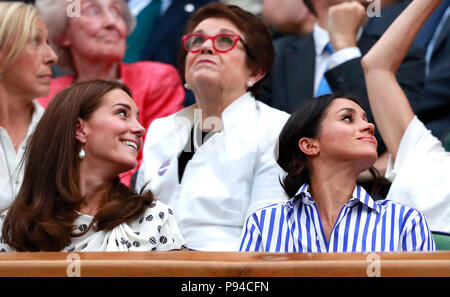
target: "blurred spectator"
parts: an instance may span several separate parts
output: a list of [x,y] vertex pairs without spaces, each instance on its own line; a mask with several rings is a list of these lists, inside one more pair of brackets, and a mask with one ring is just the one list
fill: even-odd
[[427,64],[425,84],[421,102],[417,114],[419,118],[423,121],[426,127],[432,131],[433,135],[441,139],[448,148],[450,141],[450,61],[450,1],[443,1],[441,5],[438,9],[442,7],[442,4],[447,6],[427,48],[426,60]]
[[51,65],[57,61],[57,56],[47,43],[48,33],[45,25],[34,6],[19,2],[0,2],[0,210],[8,207],[17,195],[23,180],[23,166],[20,165],[27,143],[44,111],[42,107],[32,99],[48,95],[51,78]]
[[236,5],[245,10],[257,16],[261,15],[262,9],[262,5],[263,0],[220,0],[220,2],[221,2],[228,5]]
[[[369,106],[361,62],[361,56],[366,53],[377,40],[376,36],[368,34],[362,27],[367,18],[366,1],[324,0],[305,0],[305,4],[316,16],[318,21],[315,25],[313,33],[303,36],[286,36],[275,41],[276,58],[272,74],[266,82],[259,97],[263,101],[276,108],[286,111],[291,112],[300,106],[307,98],[332,92],[343,91],[357,96],[361,101],[363,107],[367,112],[369,121],[374,122]],[[407,93],[412,103],[417,106],[423,86],[424,72],[424,52],[413,47],[397,73],[400,83]],[[374,165],[383,174],[386,165],[387,157],[385,146],[378,132],[374,133],[378,141],[379,162]]]
[[450,197],[450,153],[445,151],[440,141],[430,133],[419,119],[415,116],[406,96],[396,79],[395,74],[419,30],[428,18],[441,2],[441,0],[431,0],[427,1],[415,0],[404,11],[367,54],[362,61],[364,69],[371,108],[378,127],[391,155],[389,165],[386,176],[393,181],[387,199],[407,204],[423,211],[433,231],[450,233],[450,209],[449,205]]
[[[66,13],[67,2],[58,0],[37,0],[36,5],[42,11],[43,17],[49,29],[50,41],[58,53],[60,65],[72,68],[75,74],[59,77],[52,80],[49,97],[37,100],[45,107],[59,91],[69,86],[74,82],[96,79],[119,80],[129,87],[140,113],[140,122],[146,129],[154,119],[172,114],[183,107],[184,91],[179,75],[172,65],[148,61],[129,64],[121,62],[125,53],[127,35],[134,29],[134,19],[129,10],[125,0],[85,0],[81,2],[81,17],[68,17]],[[129,186],[131,175],[137,168],[122,175],[122,181]],[[138,156],[138,167],[141,160],[141,152]]]
[[314,16],[305,5],[302,0],[263,0],[262,17],[265,22],[274,30],[274,39],[278,37],[278,35],[289,34],[294,34],[303,35],[310,34],[313,30],[316,20]]

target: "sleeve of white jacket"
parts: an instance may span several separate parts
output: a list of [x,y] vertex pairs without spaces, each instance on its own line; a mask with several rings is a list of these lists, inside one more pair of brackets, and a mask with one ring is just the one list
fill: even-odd
[[450,233],[450,185],[450,153],[445,151],[440,141],[415,117],[408,126],[401,140],[395,161],[390,156],[386,173],[386,176],[392,183],[387,199],[403,203],[420,211],[424,214],[429,224],[431,231],[436,231]]

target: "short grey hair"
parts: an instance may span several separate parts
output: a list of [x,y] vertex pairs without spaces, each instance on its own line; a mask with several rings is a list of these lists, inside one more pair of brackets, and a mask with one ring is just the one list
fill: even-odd
[[[58,65],[62,67],[68,68],[75,70],[73,59],[69,49],[66,47],[61,46],[61,42],[68,29],[69,23],[69,17],[66,12],[68,5],[72,3],[65,0],[36,0],[35,5],[41,13],[43,19],[49,31],[49,39],[52,46],[58,57]],[[126,1],[127,0],[119,0],[122,10],[122,15],[127,27],[127,36],[129,36],[133,31],[136,25],[136,19],[131,12]]]

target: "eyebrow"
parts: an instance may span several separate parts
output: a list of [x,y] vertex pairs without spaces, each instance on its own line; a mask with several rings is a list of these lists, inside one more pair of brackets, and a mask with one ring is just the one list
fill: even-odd
[[[237,33],[230,29],[229,29],[224,28],[220,29],[218,34],[215,35],[221,34],[225,34],[223,33],[228,34],[226,33],[231,34],[237,34]],[[192,33],[195,33],[205,34],[205,33],[203,29],[199,29],[201,30],[197,30]]]
[[[353,108],[345,107],[347,108],[343,108],[337,111],[336,113],[341,113],[339,112],[345,111],[353,113],[354,113],[358,112]],[[363,111],[363,115],[362,113],[363,118],[367,119],[367,115],[366,112]]]

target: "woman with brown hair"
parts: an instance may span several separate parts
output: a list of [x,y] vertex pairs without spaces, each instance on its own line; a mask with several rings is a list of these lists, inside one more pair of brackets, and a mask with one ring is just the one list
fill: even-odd
[[[356,98],[343,94],[321,96],[309,99],[290,117],[279,136],[279,155],[277,162],[287,173],[282,182],[286,195],[290,200],[263,207],[248,216],[240,245],[240,251],[289,252],[358,252],[431,251],[435,250],[435,244],[424,215],[419,210],[388,200],[373,200],[363,187],[356,183],[357,177],[366,170],[374,170],[373,165],[377,158],[377,141],[374,135],[375,126],[368,121],[366,112]],[[374,179],[378,176],[374,173]]]
[[138,110],[127,87],[118,82],[97,80],[75,84],[59,93],[47,108],[33,135],[25,153],[26,161],[23,184],[16,199],[9,210],[1,216],[2,236],[0,247],[3,251],[72,251],[167,250],[184,248],[184,241],[179,233],[172,211],[165,205],[154,200],[151,192],[138,195],[120,182],[118,175],[135,167],[137,155],[142,146],[145,129],[138,123]]

